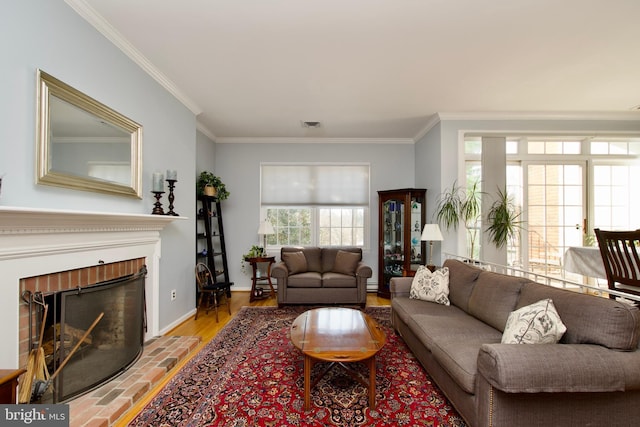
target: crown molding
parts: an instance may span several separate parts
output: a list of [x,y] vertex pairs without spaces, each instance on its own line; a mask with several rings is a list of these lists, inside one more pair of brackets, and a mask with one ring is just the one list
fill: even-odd
[[305,137],[218,137],[215,142],[220,143],[236,144],[243,143],[263,143],[274,144],[278,143],[289,144],[414,144],[414,140],[410,138],[333,138]]
[[534,111],[530,112],[472,112],[438,113],[439,121],[446,120],[620,120],[627,121],[640,120],[640,111],[551,111],[547,112],[541,111],[537,112]]
[[167,77],[162,73],[139,51],[121,34],[96,11],[83,0],[64,0],[70,7],[110,41],[170,93],[196,116],[202,113],[202,109],[193,101],[188,97]]
[[426,124],[413,138],[414,142],[418,142],[421,139],[434,127],[441,121],[440,116],[441,115],[437,113],[430,116]]
[[215,134],[208,129],[205,125],[197,121],[196,124],[196,129],[202,133],[214,142],[217,142],[217,138]]

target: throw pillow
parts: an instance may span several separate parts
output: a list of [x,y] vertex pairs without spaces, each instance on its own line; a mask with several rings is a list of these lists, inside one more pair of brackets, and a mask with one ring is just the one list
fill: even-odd
[[509,314],[501,342],[511,344],[554,344],[558,342],[566,331],[566,327],[562,322],[551,299],[544,299],[537,302],[514,311]]
[[290,274],[295,274],[307,272],[308,269],[306,257],[302,251],[296,252],[282,252],[282,259],[285,263]]
[[449,293],[449,270],[447,266],[433,272],[424,266],[420,266],[417,271],[413,279],[410,291],[410,298],[433,302],[449,306],[450,302],[448,297]]
[[340,250],[336,253],[336,258],[334,263],[333,272],[354,276],[356,268],[361,259],[361,255],[357,253]]

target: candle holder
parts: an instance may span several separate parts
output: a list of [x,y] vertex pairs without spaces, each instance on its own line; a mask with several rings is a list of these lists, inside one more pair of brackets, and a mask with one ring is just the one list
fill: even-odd
[[168,201],[169,199],[169,211],[165,214],[168,215],[175,216],[179,216],[179,214],[173,211],[174,207],[173,203],[175,198],[173,190],[174,190],[175,183],[178,181],[174,179],[167,179],[166,181],[168,182],[169,190]]
[[164,212],[160,200],[165,191],[152,191],[153,194],[156,199],[153,210],[152,209],[152,214],[159,215],[164,215]]

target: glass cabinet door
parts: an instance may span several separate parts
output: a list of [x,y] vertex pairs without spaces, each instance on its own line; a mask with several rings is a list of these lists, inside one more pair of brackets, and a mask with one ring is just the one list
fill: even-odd
[[383,202],[384,215],[383,213],[384,223],[383,247],[384,253],[383,259],[384,267],[384,280],[387,284],[392,276],[396,276],[400,277],[403,275],[404,261],[405,256],[404,251],[404,229],[405,225],[404,216],[405,208],[404,203],[404,199],[393,198]]
[[378,295],[385,298],[390,298],[390,280],[394,277],[413,276],[420,265],[425,265],[425,243],[420,240],[422,231],[425,221],[425,201],[426,189],[401,189],[393,190],[378,191],[379,197],[379,234],[378,281]]
[[422,229],[424,225],[423,222],[423,198],[412,196],[411,200],[411,204],[410,251],[410,271],[415,272],[419,266],[425,264],[425,254],[422,253],[422,244],[421,240]]

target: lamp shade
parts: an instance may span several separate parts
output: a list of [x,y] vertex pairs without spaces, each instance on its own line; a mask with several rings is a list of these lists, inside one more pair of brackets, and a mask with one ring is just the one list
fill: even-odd
[[425,224],[421,237],[421,241],[442,241],[443,237],[438,224]]
[[271,222],[264,220],[266,221],[262,221],[259,225],[258,232],[259,235],[270,235],[275,233],[275,231],[271,223]]

